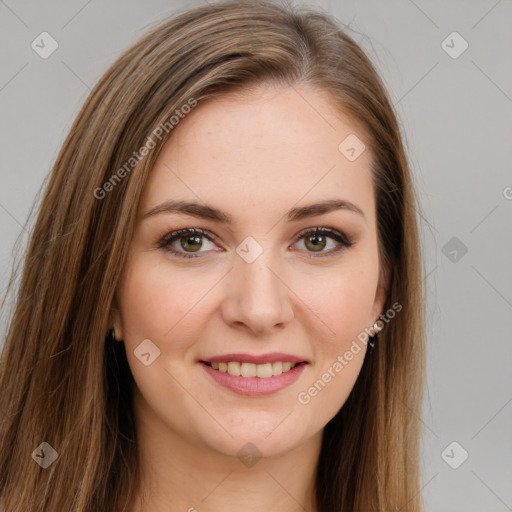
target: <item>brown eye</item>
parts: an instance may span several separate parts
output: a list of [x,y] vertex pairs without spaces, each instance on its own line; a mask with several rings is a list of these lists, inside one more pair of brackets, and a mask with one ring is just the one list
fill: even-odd
[[312,250],[316,252],[320,252],[325,248],[327,244],[326,237],[323,235],[312,234],[314,235],[309,235],[304,238],[305,244],[307,248]]
[[201,239],[199,236],[195,235],[193,236],[181,237],[177,240],[181,240],[181,247],[186,250],[191,248],[194,252],[199,249],[202,244]]
[[[303,231],[298,235],[300,241],[304,238],[304,244],[307,249],[307,252],[318,253],[316,256],[322,257],[336,254],[343,249],[352,246],[353,242],[344,234],[329,228],[316,228]],[[337,242],[337,247],[328,251],[324,251],[324,250],[328,244],[329,239]]]
[[[188,229],[183,229],[170,233],[162,238],[158,243],[158,247],[163,249],[179,257],[188,258],[193,258],[200,257],[193,254],[198,252],[198,255],[206,251],[200,251],[204,243],[203,238],[206,238],[209,242],[213,243],[212,239],[204,230],[193,228]],[[179,240],[179,249],[174,245]]]

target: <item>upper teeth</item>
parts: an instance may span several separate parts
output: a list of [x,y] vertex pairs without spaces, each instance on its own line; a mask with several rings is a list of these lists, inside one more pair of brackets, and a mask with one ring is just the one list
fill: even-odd
[[288,371],[296,366],[296,363],[286,362],[278,362],[259,364],[248,363],[244,362],[242,363],[234,361],[230,362],[211,363],[212,368],[234,376],[266,378],[279,375],[284,372]]

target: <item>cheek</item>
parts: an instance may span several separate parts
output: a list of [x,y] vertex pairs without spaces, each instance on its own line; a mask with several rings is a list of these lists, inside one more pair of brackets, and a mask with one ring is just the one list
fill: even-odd
[[177,294],[168,292],[175,286],[166,276],[161,265],[147,265],[149,258],[141,256],[132,258],[123,275],[123,285],[120,290],[120,299],[123,323],[123,328],[126,333],[124,341],[133,344],[142,339],[148,338],[156,342],[162,334],[172,328],[173,318],[181,304]]
[[329,312],[334,323],[336,332],[340,335],[347,334],[347,330],[351,330],[351,335],[354,335],[353,328],[361,329],[365,327],[369,312],[373,304],[375,296],[375,284],[373,274],[368,273],[361,269],[356,269],[339,278],[331,291],[332,301],[331,299]]
[[151,272],[138,272],[136,267],[126,281],[121,298],[121,306],[123,314],[123,323],[128,335],[133,338],[144,337],[151,337],[164,330],[167,323],[167,330],[172,326],[169,312],[174,310],[174,306],[170,301],[172,296],[165,292],[166,287],[165,283],[153,279]]
[[310,340],[319,340],[321,349],[329,353],[340,350],[360,333],[367,325],[375,297],[377,281],[377,271],[363,261],[355,265],[339,269],[328,274],[320,273],[303,280],[301,286],[295,290],[309,310],[309,317],[316,320],[307,323],[316,330],[310,332]]
[[168,339],[173,338],[172,348],[180,349],[179,339],[186,340],[194,334],[194,329],[201,330],[199,314],[201,310],[202,301],[218,280],[218,276],[199,273],[193,269],[175,269],[165,261],[154,262],[158,256],[144,253],[138,257],[134,257],[127,268],[120,293],[123,326],[131,344],[137,344],[137,340],[150,339],[161,348],[170,349]]
[[297,396],[297,401],[308,410],[314,410],[314,421],[324,425],[332,419],[343,406],[354,386],[363,364],[367,348],[365,343],[358,338],[367,326],[368,317],[373,304],[377,277],[373,272],[367,273],[361,268],[354,268],[349,271],[340,272],[324,282],[323,288],[317,288],[314,294],[310,292],[308,296],[308,305],[315,314],[309,313],[311,317],[318,317],[315,321],[310,323],[311,329],[309,335],[314,353],[315,364],[309,377]]

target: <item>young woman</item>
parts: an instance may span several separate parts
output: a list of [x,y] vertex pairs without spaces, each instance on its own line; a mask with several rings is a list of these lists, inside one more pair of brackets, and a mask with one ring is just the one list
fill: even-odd
[[0,498],[3,511],[141,512],[198,511],[418,512],[422,510],[419,476],[420,415],[424,377],[424,312],[421,253],[415,213],[416,202],[399,129],[385,89],[370,62],[358,45],[328,15],[304,9],[285,9],[269,2],[221,2],[188,10],[152,29],[112,65],[91,93],[78,116],[52,170],[30,242],[1,362],[0,389]]

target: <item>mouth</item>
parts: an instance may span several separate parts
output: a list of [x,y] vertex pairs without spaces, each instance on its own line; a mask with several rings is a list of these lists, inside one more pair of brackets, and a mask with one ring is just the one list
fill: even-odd
[[259,364],[236,361],[222,362],[200,361],[202,363],[219,372],[228,374],[235,377],[252,378],[256,377],[262,379],[266,379],[281,375],[290,371],[298,366],[308,364],[304,361],[299,362],[283,361],[278,361]]
[[268,354],[264,356],[252,356],[245,354],[228,354],[226,355],[198,361],[200,365],[216,385],[240,395],[255,397],[273,394],[290,386],[298,380],[303,372],[310,363],[297,357],[284,354]]

